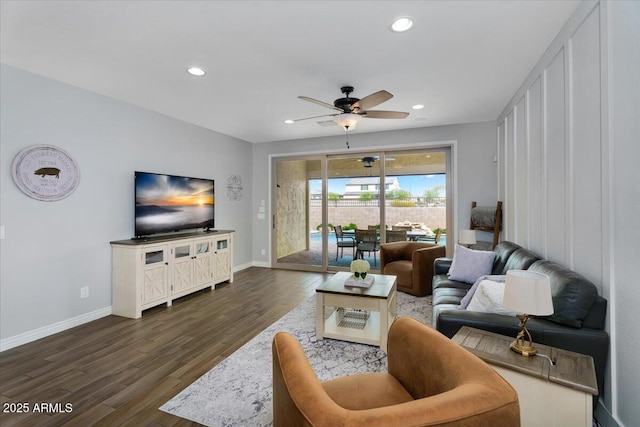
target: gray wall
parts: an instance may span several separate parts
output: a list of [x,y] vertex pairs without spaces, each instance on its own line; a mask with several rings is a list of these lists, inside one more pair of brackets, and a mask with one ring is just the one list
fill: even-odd
[[636,404],[640,389],[640,372],[637,355],[640,351],[636,324],[637,308],[640,303],[638,256],[640,204],[640,176],[637,165],[640,155],[640,79],[640,3],[634,2],[582,2],[498,119],[500,195],[505,199],[505,237],[575,270],[592,280],[609,303],[607,328],[611,338],[611,348],[605,390],[601,390],[597,416],[604,425],[636,425],[640,417],[640,406]]
[[[18,337],[36,338],[109,313],[111,304],[111,240],[132,238],[133,234],[133,171],[138,170],[216,179],[216,228],[237,229],[234,254],[236,268],[251,261],[252,249],[250,213],[252,195],[251,144],[112,99],[2,64],[0,72],[1,115],[0,180],[0,223],[6,227],[6,238],[1,240],[0,265],[0,340]],[[11,174],[11,162],[22,148],[38,144],[50,144],[64,149],[75,159],[81,171],[81,181],[75,192],[67,198],[56,202],[41,202],[27,197],[14,184]],[[244,182],[244,197],[238,202],[230,202],[225,195],[229,174],[240,174]],[[89,298],[80,299],[80,287],[89,286]]]
[[[462,228],[468,228],[468,224],[472,201],[476,201],[481,205],[495,205],[498,193],[497,163],[493,162],[497,152],[495,122],[482,122],[478,123],[407,129],[409,130],[368,133],[352,133],[349,138],[351,153],[375,148],[396,149],[421,146],[433,146],[434,142],[456,141],[457,167],[453,178],[457,183],[457,204],[456,211],[459,224],[448,227],[455,232]],[[258,212],[262,199],[268,207],[271,195],[270,172],[270,156],[309,153],[347,153],[344,136],[255,144],[253,150],[254,180],[252,184],[254,195],[254,212]],[[270,224],[270,213],[268,209],[265,220],[254,218],[253,259],[264,265],[269,264]],[[361,123],[359,129],[365,128],[367,123]],[[266,255],[261,255],[261,249],[266,249]]]

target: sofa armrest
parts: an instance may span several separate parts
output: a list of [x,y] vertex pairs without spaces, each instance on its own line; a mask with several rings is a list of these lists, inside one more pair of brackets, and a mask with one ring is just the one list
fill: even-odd
[[453,259],[448,257],[441,257],[434,260],[434,275],[447,274],[452,263]]

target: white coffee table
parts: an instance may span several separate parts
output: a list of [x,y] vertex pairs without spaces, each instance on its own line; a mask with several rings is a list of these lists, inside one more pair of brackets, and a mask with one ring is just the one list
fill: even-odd
[[[349,272],[338,272],[330,279],[325,282],[316,289],[316,339],[328,338],[379,346],[383,351],[387,352],[387,343],[388,331],[396,316],[396,276],[388,275],[374,275],[375,281],[372,286],[366,289],[344,286],[345,280],[352,276]],[[330,316],[325,319],[325,307],[335,308]]]

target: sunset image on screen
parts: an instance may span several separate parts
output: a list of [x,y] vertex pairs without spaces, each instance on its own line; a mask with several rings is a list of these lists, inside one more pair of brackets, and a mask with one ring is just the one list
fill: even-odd
[[204,228],[213,227],[214,213],[214,184],[213,180],[137,172],[135,186],[136,202],[136,235],[142,235],[196,228]]

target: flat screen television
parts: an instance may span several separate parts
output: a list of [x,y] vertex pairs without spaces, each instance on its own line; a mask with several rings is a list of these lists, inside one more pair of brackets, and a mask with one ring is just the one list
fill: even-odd
[[142,237],[154,234],[204,228],[206,230],[214,228],[214,187],[214,180],[135,171],[135,237]]

